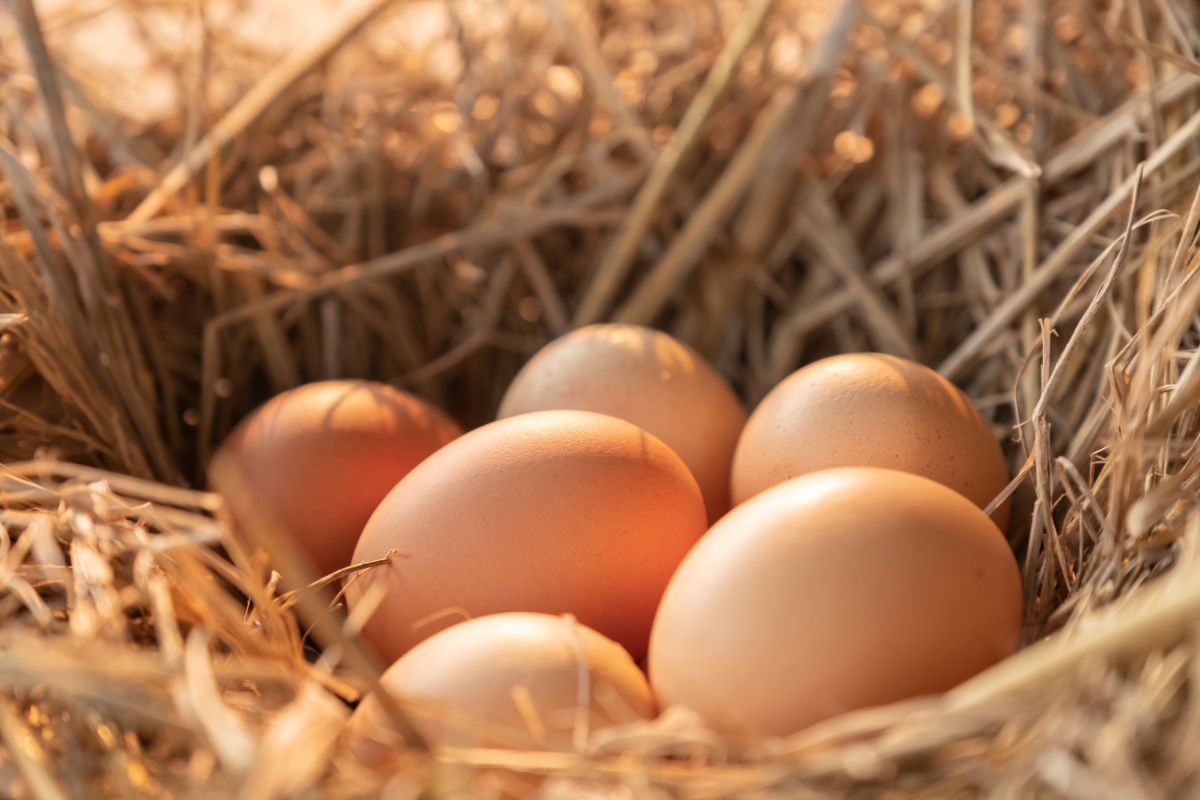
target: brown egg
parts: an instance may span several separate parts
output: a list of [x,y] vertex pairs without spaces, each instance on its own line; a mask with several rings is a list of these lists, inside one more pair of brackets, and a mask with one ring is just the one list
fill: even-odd
[[[571,750],[577,735],[585,738],[591,731],[651,717],[656,709],[646,680],[628,653],[612,640],[569,619],[545,614],[516,612],[484,616],[452,626],[423,641],[395,663],[382,675],[381,687],[404,706],[407,717],[431,745]],[[355,712],[347,727],[351,745],[368,764],[381,759],[382,749],[398,738],[377,698],[370,695]]]
[[249,492],[307,553],[318,570],[326,574],[349,564],[359,533],[380,501],[411,469],[462,431],[444,413],[413,395],[384,384],[362,381],[329,381],[304,385],[274,397],[243,420],[220,447],[219,457],[231,458],[247,481]]
[[[844,466],[873,466],[920,474],[954,489],[983,509],[1008,485],[1007,467],[997,440],[965,394],[932,370],[912,361],[872,352],[831,356],[800,369],[775,387],[751,414],[738,443],[732,466],[732,497],[735,505],[784,480],[819,470]],[[1006,529],[1010,511],[1006,502],[992,516],[999,528]]]
[[696,478],[705,500],[710,521],[719,518],[729,507],[729,470],[736,442],[746,418],[743,406],[723,377],[694,350],[662,332],[634,325],[606,324],[583,327],[546,345],[520,372],[509,387],[498,410],[501,418],[533,411],[557,409],[574,409],[599,412],[627,420],[660,438],[680,456]]
[[661,706],[689,706],[718,728],[752,734],[787,735],[845,711],[945,691],[1013,652],[1018,642],[1023,597],[1016,562],[1003,536],[976,506],[941,484],[908,473],[872,468],[840,468],[792,479],[731,510],[691,551],[668,586],[654,624],[649,655],[650,681]]
[[644,653],[655,608],[671,573],[706,527],[703,501],[696,483],[678,456],[658,439],[626,421],[580,410],[529,413],[496,422],[464,435],[423,462],[386,497],[368,523],[355,550],[355,560],[377,559],[397,551],[390,563],[366,573],[351,585],[348,597],[352,608],[377,581],[387,590],[365,631],[385,659],[395,659],[426,637],[462,618],[506,611],[569,613],[640,656]]

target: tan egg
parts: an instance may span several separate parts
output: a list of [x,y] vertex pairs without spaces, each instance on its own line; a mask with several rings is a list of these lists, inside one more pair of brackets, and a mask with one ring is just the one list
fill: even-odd
[[411,469],[462,431],[441,411],[413,395],[384,384],[349,380],[311,383],[280,394],[247,416],[222,445],[218,456],[230,458],[247,481],[248,492],[307,553],[318,570],[326,574],[348,565],[360,532],[380,501]]
[[720,517],[729,507],[729,470],[736,442],[746,418],[743,405],[725,380],[699,353],[665,333],[636,325],[605,324],[583,327],[546,345],[515,377],[501,403],[498,416],[502,418],[533,411],[557,409],[574,409],[598,412],[624,419],[657,436],[678,454],[694,475],[704,496],[710,521]]
[[1010,654],[1018,644],[1023,596],[1016,562],[1004,538],[977,506],[940,484],[908,473],[872,468],[842,468],[815,473],[783,483],[736,507],[712,528],[685,559],[667,589],[654,623],[649,656],[650,682],[662,707],[689,706],[718,728],[750,734],[787,735],[843,712],[947,690]]
[[366,626],[366,634],[385,658],[394,659],[425,638],[461,618],[507,611],[570,613],[639,656],[643,655],[656,605],[673,570],[706,528],[703,500],[696,483],[678,456],[658,439],[630,423],[608,416],[583,411],[549,411],[526,414],[495,422],[464,435],[423,462],[385,498],[365,528],[355,551],[355,560],[379,559],[394,551],[398,554],[385,566],[374,569],[352,584],[347,596],[352,607],[375,585],[383,586],[384,598]]
[[[422,642],[395,663],[383,675],[380,686],[402,706],[413,725],[433,746],[492,747],[567,751],[573,749],[575,738],[610,726],[650,718],[656,709],[647,681],[628,653],[619,644],[567,618],[543,614],[518,612],[484,616],[452,626]],[[350,744],[368,764],[380,759],[385,748],[399,739],[376,696],[369,696],[355,712],[347,728]]]
[[[882,354],[860,353],[830,357],[801,368],[775,387],[751,414],[738,443],[732,466],[732,497],[735,505],[784,480],[820,470],[845,466],[873,466],[915,473],[951,487],[983,509],[1008,485],[1007,465],[997,440],[967,397],[947,380],[922,364]],[[1006,530],[1010,512],[1007,501],[992,516],[998,527]]]

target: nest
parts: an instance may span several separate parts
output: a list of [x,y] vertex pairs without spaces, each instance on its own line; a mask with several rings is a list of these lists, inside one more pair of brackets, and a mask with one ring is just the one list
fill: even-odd
[[[330,4],[280,15],[285,2],[179,4],[161,0],[46,4],[39,22],[29,0],[13,0],[0,26],[0,462],[0,793],[12,798],[498,796],[536,775],[545,797],[1186,796],[1200,793],[1200,554],[1200,248],[1200,11],[1180,0],[936,2],[932,0],[540,0]],[[1016,519],[1010,533],[1027,592],[1024,649],[947,695],[843,716],[793,737],[732,750],[684,712],[596,737],[576,753],[404,749],[378,768],[359,765],[337,735],[350,706],[380,674],[328,592],[265,527],[234,528],[220,496],[201,490],[208,455],[239,416],[272,393],[308,380],[356,375],[391,381],[443,405],[467,426],[488,420],[510,376],[538,345],[577,324],[605,319],[657,325],[704,351],[751,403],[799,364],[835,351],[880,350],[926,361],[966,389],[1005,441]]]

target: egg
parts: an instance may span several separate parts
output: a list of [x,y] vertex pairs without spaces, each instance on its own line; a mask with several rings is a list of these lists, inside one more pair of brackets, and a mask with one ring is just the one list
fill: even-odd
[[348,566],[359,534],[381,500],[418,463],[462,432],[442,411],[412,395],[388,385],[365,381],[342,380],[307,384],[276,396],[245,418],[221,446],[216,457],[229,459],[246,482],[247,493],[288,533],[323,574]]
[[[999,443],[968,398],[951,383],[927,367],[911,361],[877,353],[857,353],[824,358],[795,372],[773,389],[751,414],[738,442],[732,465],[731,492],[735,505],[789,478],[833,467],[870,466],[900,470],[927,477],[954,489],[983,509],[1008,485],[1007,467]],[[992,519],[1004,531],[1009,521],[1009,504],[1004,502],[995,512]]]
[[738,436],[745,421],[744,407],[727,382],[699,353],[665,333],[635,325],[603,324],[583,327],[548,344],[527,363],[511,383],[501,403],[498,417],[551,409],[575,409],[603,413],[629,421],[661,439],[679,455],[695,477],[702,491],[710,520],[715,520],[729,508],[729,469]]
[[463,618],[508,611],[572,613],[584,624],[618,641],[638,657],[644,654],[655,607],[672,572],[706,527],[703,499],[695,480],[677,455],[656,437],[623,420],[591,412],[562,410],[524,414],[488,424],[452,442],[418,466],[388,494],[366,525],[354,554],[356,561],[396,556],[352,582],[347,596],[352,609],[371,591],[384,593],[364,632],[386,659],[394,659],[440,629]]
[[[381,677],[380,688],[402,704],[411,724],[434,746],[493,747],[571,751],[577,737],[614,725],[650,718],[656,708],[645,677],[623,647],[593,630],[561,616],[516,612],[482,616],[450,627],[425,640],[393,664]],[[354,713],[346,729],[350,743],[368,764],[379,759],[388,743],[400,741],[377,697],[369,696]]]
[[650,682],[660,704],[691,707],[717,729],[752,735],[788,735],[843,712],[947,690],[1010,654],[1018,644],[1023,598],[1017,565],[1004,537],[976,505],[943,485],[917,475],[879,468],[841,468],[813,473],[775,486],[732,510],[690,552],[671,581],[655,619],[649,653]]

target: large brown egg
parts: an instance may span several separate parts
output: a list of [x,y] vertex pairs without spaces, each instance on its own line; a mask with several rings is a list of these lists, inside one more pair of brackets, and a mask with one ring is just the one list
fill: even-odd
[[[585,741],[592,731],[653,716],[655,708],[647,681],[628,653],[619,644],[567,618],[535,613],[503,613],[478,618],[452,626],[425,640],[393,664],[381,678],[381,688],[403,706],[410,721],[431,745],[571,750],[578,736]],[[376,696],[369,696],[356,711],[346,729],[352,744],[368,763],[377,760],[386,746],[399,740]]]
[[348,596],[352,608],[378,584],[385,592],[365,631],[384,657],[393,660],[423,639],[463,618],[513,610],[574,614],[580,622],[620,642],[636,656],[643,656],[656,605],[672,572],[706,527],[703,500],[693,477],[676,454],[654,436],[621,419],[583,411],[545,411],[500,420],[464,435],[423,462],[388,494],[365,527],[355,552],[355,560],[379,559],[396,552],[388,564],[371,570],[352,584]]
[[247,493],[305,550],[318,570],[326,574],[349,564],[359,533],[381,500],[411,469],[444,444],[457,437],[461,431],[443,412],[414,396],[385,384],[351,380],[321,382],[304,385],[274,397],[243,420],[219,449],[219,457],[232,459],[246,484]]
[[[999,444],[968,398],[950,382],[922,364],[882,354],[860,353],[830,357],[801,368],[775,387],[751,414],[738,443],[732,466],[732,495],[735,505],[784,480],[820,470],[844,466],[872,466],[912,472],[951,487],[983,509],[1008,485],[1007,467]],[[998,527],[1006,530],[1010,511],[1006,502],[992,516]]]
[[1011,653],[1018,643],[1023,598],[1016,562],[1004,538],[977,506],[943,485],[912,474],[873,468],[843,468],[814,473],[779,485],[736,507],[713,527],[684,560],[666,591],[654,624],[649,655],[650,680],[660,704],[689,706],[718,728],[752,734],[787,735],[842,712],[945,691]]
[[733,451],[746,417],[742,404],[723,377],[694,350],[662,332],[634,325],[606,324],[583,327],[546,345],[517,375],[504,396],[498,413],[501,418],[537,410],[574,409],[603,413],[627,420],[660,438],[679,455],[695,477],[704,496],[710,520],[715,520],[729,508],[729,472]]

